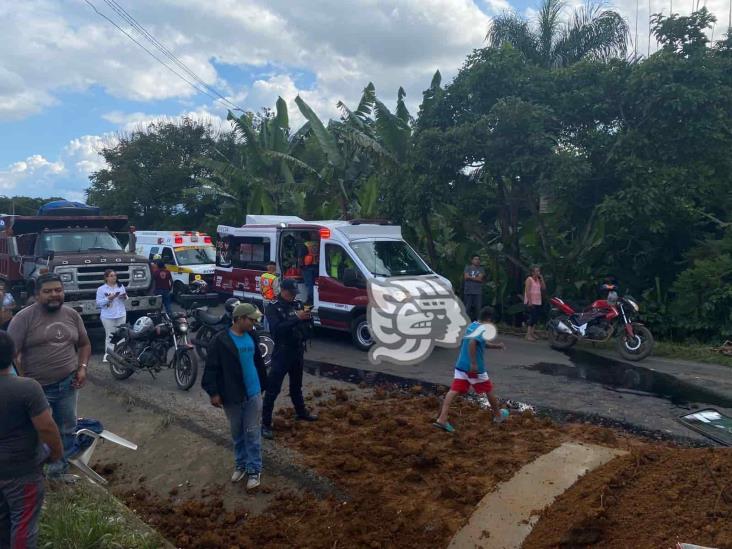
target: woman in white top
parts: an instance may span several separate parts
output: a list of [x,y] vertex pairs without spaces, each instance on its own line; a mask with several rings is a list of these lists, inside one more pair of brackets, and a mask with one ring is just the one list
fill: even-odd
[[126,310],[124,302],[127,298],[126,290],[122,283],[118,281],[115,271],[111,269],[107,269],[104,274],[105,280],[105,284],[99,287],[96,294],[96,303],[100,310],[100,317],[105,330],[105,353],[103,358],[103,362],[107,362],[107,354],[109,347],[111,338],[116,328],[126,323]]

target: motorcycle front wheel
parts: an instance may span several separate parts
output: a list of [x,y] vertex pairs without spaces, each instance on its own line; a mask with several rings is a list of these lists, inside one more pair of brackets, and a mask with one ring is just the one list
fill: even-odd
[[618,339],[618,353],[625,359],[631,361],[638,361],[647,357],[652,351],[654,344],[654,339],[649,329],[644,326],[637,324],[633,324],[634,337],[629,337],[624,331]]
[[[109,359],[109,363],[110,371],[113,377],[118,380],[124,380],[128,378],[133,374],[134,370],[130,368],[126,368],[115,364],[113,359]],[[126,340],[122,340],[115,344],[113,351],[117,355],[128,361],[133,360],[134,356]]]
[[174,370],[175,381],[179,389],[183,390],[187,390],[191,388],[195,382],[197,377],[198,366],[196,358],[192,350],[188,349],[181,352],[175,357]]

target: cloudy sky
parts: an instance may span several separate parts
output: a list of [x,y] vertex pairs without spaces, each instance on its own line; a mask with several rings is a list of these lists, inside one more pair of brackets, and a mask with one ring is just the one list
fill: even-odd
[[[199,78],[237,106],[250,111],[273,105],[279,95],[288,101],[293,127],[300,121],[293,100],[300,93],[324,119],[336,115],[335,103],[340,100],[352,105],[370,80],[390,105],[399,86],[405,87],[413,113],[435,70],[441,70],[444,82],[451,80],[471,49],[481,46],[492,16],[508,8],[530,16],[539,1],[509,0],[185,0],[22,0],[0,0],[0,149],[0,195],[53,196],[83,199],[89,173],[104,166],[97,152],[103,146],[114,142],[114,136],[155,118],[194,116],[225,126],[226,104],[194,89],[145,52],[94,10],[106,15],[163,60],[164,56],[120,17],[120,6]],[[716,38],[726,30],[729,0],[698,0],[717,14]],[[648,0],[640,0],[639,49],[645,54],[647,43]],[[636,0],[616,0],[614,7],[625,14],[634,29]],[[651,0],[650,11],[668,13],[670,3]],[[688,15],[691,1],[676,0],[673,11]],[[168,60],[168,65],[183,75],[183,70]]]

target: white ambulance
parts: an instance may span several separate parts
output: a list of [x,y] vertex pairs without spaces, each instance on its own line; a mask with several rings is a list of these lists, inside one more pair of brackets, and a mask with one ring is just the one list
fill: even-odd
[[[366,351],[373,343],[367,321],[368,296],[366,283],[367,279],[404,276],[437,279],[449,285],[447,280],[433,271],[402,237],[401,228],[378,220],[335,220],[307,221],[295,216],[247,215],[245,225],[241,227],[218,225],[217,264],[213,290],[223,295],[230,295],[261,305],[260,278],[265,271],[269,262],[275,262],[277,274],[282,278],[292,278],[300,283],[300,298],[304,301],[311,296],[315,326],[350,332],[355,346]],[[314,280],[312,296],[306,288],[304,268],[309,262]]]
[[216,258],[216,250],[211,237],[204,233],[188,231],[135,231],[135,249],[137,254],[144,256],[151,262],[158,254],[172,275],[173,283],[173,292],[176,297],[187,290],[188,286],[195,280],[201,279],[211,284],[213,280]]

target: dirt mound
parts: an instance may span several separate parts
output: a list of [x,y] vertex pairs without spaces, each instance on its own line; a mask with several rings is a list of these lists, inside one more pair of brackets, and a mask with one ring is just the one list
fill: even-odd
[[524,549],[597,547],[605,549],[646,548],[667,548],[679,541],[724,549],[732,546],[732,450],[714,449],[639,448],[628,455],[617,459],[583,478],[546,510],[524,544]]
[[[135,510],[179,547],[246,547],[262,545],[269,547],[445,547],[454,533],[466,522],[479,500],[500,482],[509,479],[524,465],[569,439],[605,440],[627,448],[639,443],[606,429],[587,426],[564,427],[529,414],[512,416],[509,422],[496,426],[488,413],[466,402],[456,403],[451,421],[458,431],[452,436],[431,426],[441,401],[433,396],[378,392],[373,399],[349,399],[344,391],[319,406],[320,421],[313,423],[296,421],[290,409],[275,417],[276,441],[298,451],[306,465],[336,482],[348,498],[320,500],[308,494],[278,493],[269,508],[261,514],[247,513],[245,509],[228,510],[214,489],[199,498],[161,497],[161,493],[143,490],[116,492]],[[262,485],[267,490],[266,462]]]

